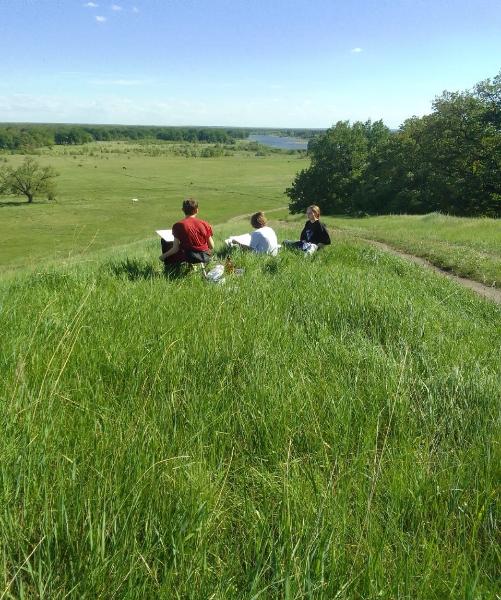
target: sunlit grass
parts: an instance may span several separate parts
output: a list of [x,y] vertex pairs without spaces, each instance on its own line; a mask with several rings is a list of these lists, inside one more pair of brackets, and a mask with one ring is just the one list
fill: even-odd
[[[236,253],[232,259],[245,275],[227,277],[225,285],[208,285],[197,272],[166,280],[159,266],[157,242],[113,251],[96,261],[20,275],[0,287],[2,351],[0,361],[1,423],[3,430],[0,470],[0,594],[8,598],[398,598],[494,598],[499,570],[496,506],[499,477],[499,429],[501,309],[428,272],[360,243],[335,240],[332,247],[311,257],[284,251],[276,259]],[[249,227],[244,221],[217,230],[217,239]]]
[[[37,158],[41,164],[53,166],[60,174],[57,180],[57,202],[38,201],[29,206],[20,198],[0,198],[0,272],[27,267],[37,267],[50,261],[66,260],[119,245],[154,237],[154,230],[168,228],[180,218],[182,199],[192,196],[200,202],[200,216],[214,224],[222,223],[232,217],[257,210],[268,210],[287,205],[285,191],[296,172],[306,164],[306,159],[282,153],[260,158],[251,153],[219,158],[188,158],[172,155],[148,156],[133,150],[134,146],[108,143],[109,152],[103,153],[96,151],[90,154],[87,147],[57,148]],[[8,156],[10,164],[21,163],[23,156]]]
[[332,224],[348,232],[389,243],[400,249],[425,258],[438,266],[486,284],[501,287],[501,223],[500,219],[478,218],[462,218],[432,213],[424,216],[399,215],[394,216],[374,217],[363,219],[335,219],[329,220]]

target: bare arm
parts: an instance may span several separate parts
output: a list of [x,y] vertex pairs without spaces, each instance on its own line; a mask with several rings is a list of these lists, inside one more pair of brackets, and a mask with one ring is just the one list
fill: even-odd
[[162,261],[178,252],[180,247],[180,243],[178,239],[174,237],[173,246],[169,250],[161,255],[160,255],[159,259],[162,260]]
[[214,249],[214,242],[212,237],[211,235],[208,239],[208,246],[210,250]]

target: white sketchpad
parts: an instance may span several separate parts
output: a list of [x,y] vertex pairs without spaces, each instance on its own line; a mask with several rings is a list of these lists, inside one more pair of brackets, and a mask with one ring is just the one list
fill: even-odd
[[251,239],[251,234],[247,233],[247,234],[238,235],[236,236],[232,236],[224,241],[229,247],[235,241],[246,246],[250,247]]
[[171,229],[166,229],[168,230],[157,230],[156,232],[161,238],[167,242],[172,242],[174,241],[174,237]]

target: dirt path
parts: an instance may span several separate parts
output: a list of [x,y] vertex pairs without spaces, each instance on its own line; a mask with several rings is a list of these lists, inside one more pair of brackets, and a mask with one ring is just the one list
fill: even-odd
[[[332,228],[348,237],[362,241],[389,253],[424,267],[444,277],[446,277],[488,299],[496,303],[501,304],[501,289],[490,287],[473,280],[455,275],[452,273],[440,268],[423,258],[396,249],[388,244],[374,240],[357,236],[350,236],[348,232],[342,229]],[[253,213],[238,215],[228,220],[228,222],[234,222],[246,218],[250,218]],[[266,211],[266,214],[280,211],[287,207],[280,207]]]
[[396,249],[389,245],[381,242],[356,236],[356,238],[394,255],[410,261],[421,266],[428,268],[436,273],[455,281],[459,284],[472,290],[478,294],[495,302],[501,305],[501,290],[493,287],[487,286],[473,280],[455,275],[436,266],[425,259]]

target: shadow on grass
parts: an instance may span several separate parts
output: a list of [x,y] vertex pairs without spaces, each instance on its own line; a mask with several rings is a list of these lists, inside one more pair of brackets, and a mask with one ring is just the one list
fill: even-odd
[[134,258],[127,258],[117,262],[110,262],[105,265],[105,270],[111,275],[120,279],[126,279],[130,281],[147,280],[157,279],[164,277],[168,279],[179,279],[184,277],[192,271],[186,263],[158,266],[146,260]]
[[162,275],[157,268],[151,263],[137,259],[127,258],[118,262],[111,262],[106,265],[106,270],[113,276],[120,278],[125,278],[131,281],[154,279]]
[[1,201],[0,203],[0,207],[8,207],[27,206],[31,206],[29,205],[31,204],[26,201]]

